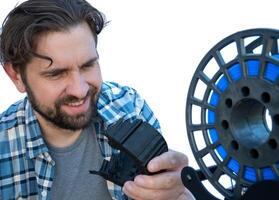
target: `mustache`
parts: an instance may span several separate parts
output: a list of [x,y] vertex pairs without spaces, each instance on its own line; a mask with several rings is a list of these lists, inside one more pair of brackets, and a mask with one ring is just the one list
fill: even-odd
[[95,87],[91,87],[88,91],[86,95],[82,98],[78,98],[75,96],[70,95],[66,96],[63,97],[59,99],[56,103],[56,105],[59,105],[73,103],[78,102],[86,99],[90,97],[92,97],[97,93],[97,89]]

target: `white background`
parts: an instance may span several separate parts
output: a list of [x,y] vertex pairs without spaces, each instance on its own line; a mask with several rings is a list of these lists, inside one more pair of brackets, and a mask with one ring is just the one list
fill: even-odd
[[[98,50],[104,79],[117,82],[134,87],[147,101],[160,121],[164,135],[170,148],[188,154],[191,166],[197,167],[186,138],[185,111],[187,90],[194,72],[200,61],[210,48],[225,37],[241,30],[252,28],[272,28],[279,29],[279,14],[278,9],[279,3],[275,0],[236,0],[232,1],[216,0],[205,1],[199,0],[192,1],[180,0],[93,0],[89,1],[105,14],[110,23],[99,36]],[[10,104],[24,96],[17,92],[1,67],[0,72],[0,89],[1,93],[0,104],[0,112],[7,108]],[[1,23],[8,12],[17,4],[17,0],[10,0],[0,2],[0,17]]]

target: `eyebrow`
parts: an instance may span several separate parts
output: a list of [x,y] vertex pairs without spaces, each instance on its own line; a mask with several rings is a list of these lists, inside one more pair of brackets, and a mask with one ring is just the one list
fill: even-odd
[[78,67],[81,68],[82,68],[82,67],[91,65],[99,59],[98,55],[97,57],[92,58],[87,61]]
[[[51,75],[63,73],[69,70],[69,68],[65,67],[67,68],[55,68],[44,71],[41,72],[40,75],[45,76],[49,76]],[[88,60],[79,66],[79,68],[83,68],[82,67],[91,65],[99,59],[98,55],[97,57],[92,58]]]

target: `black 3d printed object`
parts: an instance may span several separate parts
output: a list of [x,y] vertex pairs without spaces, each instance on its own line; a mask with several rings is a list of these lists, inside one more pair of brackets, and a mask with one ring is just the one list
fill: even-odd
[[142,120],[137,119],[132,122],[128,120],[124,121],[120,120],[115,124],[109,127],[108,128],[105,134],[108,137],[109,143],[112,147],[121,151],[117,154],[113,154],[110,161],[104,160],[100,170],[98,171],[90,171],[90,173],[100,175],[104,178],[113,182],[118,185],[123,186],[124,183],[129,180],[133,180],[136,175],[141,174],[151,174],[147,169],[147,165],[150,160],[155,157],[163,153],[168,151],[167,143],[166,142],[160,133],[147,122],[143,122]]
[[185,186],[189,188],[198,200],[202,199],[217,199],[202,188],[201,180],[207,180],[227,199],[254,199],[264,194],[272,196],[277,199],[279,198],[279,81],[279,31],[270,29],[253,29],[239,32],[224,39],[212,48],[201,61],[192,79],[188,93],[186,109],[186,121],[188,137],[195,158],[201,171],[192,170],[188,167],[182,171],[182,179]]

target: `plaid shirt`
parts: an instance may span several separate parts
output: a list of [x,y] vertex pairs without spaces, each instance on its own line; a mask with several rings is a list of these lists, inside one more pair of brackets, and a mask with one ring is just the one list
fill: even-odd
[[[0,114],[0,200],[17,199],[39,199],[41,200],[50,199],[50,193],[53,180],[55,175],[54,172],[55,164],[50,155],[41,133],[40,127],[33,110],[27,98],[25,98],[9,107],[4,113]],[[137,93],[134,89],[124,86],[124,87],[112,82],[103,82],[101,92],[97,104],[98,113],[102,120],[95,122],[95,126],[99,145],[104,159],[109,159],[117,150],[111,148],[108,144],[107,138],[102,134],[108,125],[112,124],[122,117],[125,119],[138,118],[148,122],[160,132],[159,123],[146,103]],[[107,181],[108,188],[113,199],[128,199],[126,195],[122,192],[121,187],[116,185],[111,182]]]

